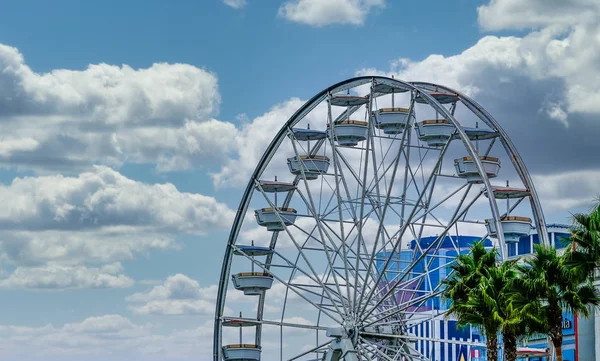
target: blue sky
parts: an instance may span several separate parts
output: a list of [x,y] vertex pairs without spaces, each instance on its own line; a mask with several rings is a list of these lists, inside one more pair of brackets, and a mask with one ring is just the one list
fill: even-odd
[[[549,222],[568,222],[570,212],[585,211],[597,193],[600,168],[593,155],[598,153],[600,88],[597,83],[600,43],[589,40],[600,34],[596,2],[568,1],[552,9],[537,0],[525,5],[513,0],[450,1],[331,0],[336,6],[322,6],[315,0],[239,1],[237,8],[220,1],[67,1],[53,2],[27,0],[2,4],[0,24],[0,196],[6,200],[0,215],[0,293],[0,325],[0,353],[19,360],[100,359],[99,349],[117,360],[208,359],[214,294],[229,225],[250,172],[277,128],[308,98],[335,82],[360,74],[389,74],[401,79],[434,81],[466,91],[491,111],[507,131],[530,168]],[[181,289],[193,290],[193,296],[177,295]],[[100,327],[106,338],[93,334]],[[6,336],[20,332],[23,338]]]

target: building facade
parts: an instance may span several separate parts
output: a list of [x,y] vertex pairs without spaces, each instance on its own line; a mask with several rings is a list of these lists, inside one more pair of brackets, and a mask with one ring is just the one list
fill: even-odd
[[[482,361],[486,360],[485,339],[476,328],[469,327],[458,329],[456,320],[442,316],[447,307],[440,297],[435,297],[411,311],[432,315],[430,319],[407,329],[409,333],[423,338],[414,347],[428,359],[435,361]],[[429,269],[427,281],[415,281],[404,287],[404,291],[399,293],[398,302],[406,301],[419,292],[435,290],[438,285],[448,275],[450,263],[460,253],[468,253],[470,246],[480,238],[467,236],[453,237],[446,236],[435,256],[426,255],[414,268],[415,274],[422,274],[425,269]],[[598,312],[588,319],[581,319],[567,313],[563,314],[563,361],[600,361],[600,313]],[[393,280],[411,264],[413,259],[420,256],[418,249],[426,249],[438,237],[424,237],[418,242],[412,241],[409,249],[403,250],[393,255],[393,260],[388,267],[384,280]],[[534,244],[539,244],[538,234],[533,233],[529,236],[521,237],[517,243],[507,245],[507,257],[525,256],[534,252]],[[548,226],[549,239],[552,245],[560,249],[566,246],[565,238],[570,236],[568,226],[553,224]],[[524,351],[531,349],[545,350],[549,347],[545,337],[522,342],[523,354],[531,361],[546,361],[546,357],[538,357]],[[384,260],[391,254],[382,252],[377,256],[377,267],[381,270]],[[383,282],[380,287],[385,288],[390,287],[391,283]],[[486,240],[485,245],[490,248],[493,242]],[[498,356],[503,359],[502,346]],[[460,345],[452,341],[460,341]]]

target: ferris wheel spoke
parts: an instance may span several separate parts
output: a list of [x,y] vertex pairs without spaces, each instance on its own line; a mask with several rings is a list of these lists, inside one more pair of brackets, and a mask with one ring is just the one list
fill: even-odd
[[[383,317],[384,316],[379,316],[375,320],[367,321],[366,320],[365,327],[367,327],[378,324],[387,319],[395,317],[399,315],[407,315],[406,319],[407,321],[411,319],[410,316],[418,313],[423,313],[421,312],[415,312],[417,311],[411,313],[409,310],[412,308],[416,309],[420,309],[431,297],[439,297],[442,292],[437,290],[427,297],[423,297],[416,306],[405,306],[397,309],[392,312],[387,314]],[[432,317],[428,316],[425,320],[429,320]],[[383,324],[387,324],[384,321]]]
[[433,206],[428,209],[423,215],[424,216],[430,213],[460,192],[462,190],[466,188],[466,189],[465,193],[463,197],[467,196],[473,184],[469,183],[465,183],[461,185],[460,185],[457,189],[453,191]]
[[423,359],[427,360],[430,358],[427,358],[406,340],[404,340],[402,347],[406,350],[408,351],[406,356],[413,360],[423,360]]
[[[303,179],[306,189],[308,200],[307,206],[310,210],[317,225],[322,242],[325,242],[326,237],[329,240],[333,247],[335,247],[335,244],[327,232],[325,231],[320,218],[314,202],[313,196],[304,173],[304,169],[305,168],[301,167],[301,171],[304,179]],[[334,272],[333,277],[335,283],[338,296],[343,300],[343,294],[341,288],[339,284],[338,278]],[[333,267],[332,259],[327,247],[323,247],[326,257],[330,267]],[[300,158],[295,142],[292,142],[292,144],[296,157]],[[345,302],[342,302],[343,309],[347,312],[348,306]],[[306,201],[304,197],[302,199]]]
[[[368,267],[367,268],[368,272],[370,272],[374,260],[376,256],[377,243],[381,235],[382,245],[385,245],[385,243],[382,232],[386,215],[390,202],[390,198],[397,172],[400,159],[399,153],[395,160],[389,187],[387,190],[383,209],[379,218],[379,226],[374,241]],[[413,97],[409,106],[408,115],[409,121],[407,125],[410,129],[411,124],[410,121],[414,105],[414,97]],[[359,307],[363,300],[364,292],[362,292],[359,301],[356,305],[355,312],[360,312]],[[377,179],[376,159],[375,152],[372,152],[375,177]],[[400,153],[408,132],[403,132],[403,134],[400,146]],[[375,182],[377,194],[381,194],[379,188],[379,182]],[[371,137],[371,142],[374,149],[374,143]],[[372,286],[377,288],[377,283]],[[373,125],[371,123],[371,129],[373,129]]]
[[[304,262],[309,268],[318,283],[321,285],[328,295],[328,298],[332,300],[333,298],[328,289],[324,287],[324,286],[315,270],[313,266],[304,252],[302,248],[298,243],[295,238],[287,227],[284,227],[285,231],[288,236],[302,257]],[[259,181],[255,181],[257,188],[263,196],[273,210],[278,219],[281,224],[285,224],[281,215],[278,208],[274,205],[264,191]],[[327,252],[327,246],[322,248]],[[342,297],[339,291],[337,296]],[[341,314],[340,310],[338,309],[338,313]]]
[[[360,270],[353,269],[355,267],[351,264],[350,260],[356,258],[355,252],[353,257],[350,255],[343,256],[340,252],[343,248],[339,247],[331,250],[334,252],[334,256],[333,263],[335,264],[336,258],[341,257],[344,263],[344,269],[349,266],[349,270],[353,270],[354,275],[352,276],[360,278],[363,283],[365,279],[361,277]],[[333,235],[337,237],[341,241],[339,242],[344,244],[348,243],[348,238],[342,240],[340,236],[325,222],[322,224],[329,229]],[[357,239],[356,235],[353,241],[349,244],[347,248],[351,254],[355,251],[352,248]],[[352,231],[357,227],[354,223],[351,229],[347,236],[348,237],[352,236]],[[335,265],[332,267],[328,267],[329,272],[336,269]],[[362,259],[361,260],[362,265],[366,267],[366,265]],[[327,279],[331,276],[328,272]],[[368,214],[373,211],[372,209]]]
[[[332,151],[332,155],[334,166],[334,176],[336,188],[334,193],[337,195],[338,207],[338,215],[340,222],[340,238],[341,240],[343,257],[347,260],[348,252],[346,248],[345,237],[342,208],[341,210],[342,200],[340,189],[340,177],[343,182],[343,185],[345,189],[348,200],[350,200],[350,196],[347,185],[345,181],[345,178],[340,176],[341,172],[341,168],[339,162],[334,140],[333,137],[330,137],[330,143]],[[329,101],[327,105],[328,113],[328,125],[333,131],[334,127],[332,119],[331,106]],[[348,266],[348,262],[344,260],[343,264],[347,283],[350,282]],[[350,293],[350,288],[347,284],[346,290],[348,301],[352,300]],[[354,277],[358,280],[359,274],[358,269],[355,269],[355,273]],[[348,308],[353,308],[352,303],[350,303]],[[331,265],[332,270],[333,272],[333,265]],[[351,205],[349,208],[352,209]],[[356,219],[355,215],[353,218]]]
[[262,264],[256,261],[251,257],[244,253],[241,249],[237,248],[239,254],[243,256],[252,262],[266,273],[270,275],[275,279],[284,285],[287,289],[291,290],[310,304],[321,311],[333,320],[341,322],[341,320],[322,307],[318,305],[309,299],[301,292],[295,287],[291,284],[285,281],[281,278],[268,269]]
[[[365,280],[359,272],[361,270],[354,269],[352,263],[348,261],[352,259],[357,256],[352,257],[349,253],[355,251],[351,249],[353,242],[347,246],[343,248],[344,247],[339,247],[336,251],[334,258],[334,264],[338,257],[342,258],[343,267],[344,271],[348,271],[348,277],[345,279],[349,280],[351,276],[360,278],[363,283]],[[347,239],[342,239],[338,236],[340,243],[345,244]],[[324,225],[329,228],[331,227],[325,223]],[[342,268],[340,267],[335,267],[335,266],[331,269]],[[350,287],[347,287],[349,293]],[[340,250],[342,251],[340,254]]]
[[420,296],[412,298],[404,302],[402,302],[397,306],[390,307],[383,310],[375,317],[377,317],[375,321],[369,321],[375,323],[381,320],[397,315],[398,313],[402,313],[412,308],[418,309],[417,305],[422,306],[422,302],[423,304],[432,298],[432,290],[410,290],[411,293],[415,294],[421,294]]
[[[401,229],[399,231],[398,240],[394,246],[383,267],[377,279],[376,284],[378,284],[381,280],[390,263],[393,256],[393,253],[397,251],[397,247],[401,242],[402,237],[415,213],[416,213],[417,207],[414,207],[411,212],[409,216],[407,221],[403,224]],[[374,293],[374,290],[369,293],[367,300],[367,305]],[[416,203],[420,202],[423,196],[421,192],[419,198]],[[427,183],[427,185],[431,182],[432,178],[431,176]],[[361,318],[364,313],[364,308],[360,314]],[[439,163],[435,166],[439,166]],[[372,311],[375,309],[371,309],[371,313]]]
[[322,248],[325,248],[326,248],[331,251],[335,251],[335,248],[328,248],[331,246],[326,245],[322,240],[318,238],[313,235],[314,231],[317,229],[317,225],[314,225],[310,233],[302,228],[294,224],[293,228],[305,234],[309,240],[312,240],[322,246],[323,247],[321,248],[317,248],[307,247],[305,243],[302,248],[303,250],[322,251]]
[[293,361],[298,359],[311,353],[313,353],[327,346],[333,342],[333,340],[329,340],[331,341],[326,342],[311,349],[302,353],[292,357],[287,360],[288,361]]
[[264,325],[286,327],[298,329],[315,330],[326,330],[327,327],[309,324],[302,324],[290,322],[277,321],[271,320],[261,319],[263,320],[258,320],[251,318],[240,317],[234,316],[224,316],[221,320],[228,320],[241,321],[256,324],[260,324]]
[[[442,265],[435,268],[430,269],[431,263],[427,269],[429,269],[428,273],[413,274],[410,279],[406,280],[395,280],[401,273],[404,274],[404,270],[398,271],[396,276],[386,284],[398,284],[396,290],[400,293],[390,293],[387,297],[394,299],[398,299],[403,300],[402,304],[395,304],[398,306],[402,306],[408,303],[411,299],[406,300],[405,292],[409,292],[410,294],[414,295],[420,292],[418,288],[419,284],[415,287],[407,288],[416,283],[419,282],[425,277],[429,275],[429,273],[438,271],[446,267],[446,265]],[[386,296],[381,296],[382,293],[387,292],[385,287],[379,288],[375,298],[381,300],[383,297],[383,303],[387,299]],[[429,292],[425,290],[421,292]]]
[[[460,212],[448,225],[441,234],[441,235],[437,237],[435,241],[428,247],[426,251],[423,251],[416,261],[410,266],[405,271],[405,273],[400,280],[403,280],[416,266],[427,254],[436,244],[439,248],[439,243],[443,238],[448,231],[458,220],[462,215]],[[390,289],[382,299],[378,303],[390,296],[394,291],[399,283],[395,283]],[[385,272],[391,260],[391,255],[387,260],[385,266],[381,272]],[[467,211],[472,204],[479,198],[477,197],[471,201],[468,207],[463,210],[463,213]],[[376,309],[377,305],[376,307],[372,307],[364,317],[366,317]],[[361,314],[361,316],[364,315],[365,310]],[[371,293],[370,296],[371,298],[373,293]]]
[[357,344],[359,353],[369,361],[373,361],[372,355],[376,355],[374,354],[376,353],[368,351],[363,345],[359,344]]
[[362,342],[367,344],[373,346],[372,350],[377,354],[384,359],[388,361],[395,361],[394,359],[390,358],[387,354],[380,350],[383,349],[381,348],[389,350],[393,352],[397,352],[397,350],[392,350],[384,345],[378,344],[370,340],[366,339],[362,337],[358,337]]
[[[347,249],[349,254],[343,258],[350,270],[354,271],[354,277],[358,277],[363,284],[368,280],[365,278],[363,278],[360,272],[360,267],[357,271],[352,263],[352,260],[356,259],[356,253],[352,246],[358,241],[358,236],[354,232],[358,225],[354,224],[346,236],[346,239],[342,240],[338,235],[336,235],[340,241],[348,245]],[[363,259],[360,256],[359,259],[363,267],[365,267],[365,271],[367,265]],[[334,257],[341,256],[340,252],[340,248],[338,248]],[[375,210],[371,209],[366,215],[367,218]],[[349,241],[349,238],[353,235],[353,241]],[[376,277],[371,274],[372,279]],[[323,224],[328,227],[327,223]]]

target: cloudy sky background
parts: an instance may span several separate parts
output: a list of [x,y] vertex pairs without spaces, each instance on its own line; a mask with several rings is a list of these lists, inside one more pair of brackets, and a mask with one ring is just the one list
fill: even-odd
[[496,117],[518,148],[534,178],[549,222],[568,223],[570,212],[585,211],[599,191],[600,155],[600,5],[596,0],[505,0],[420,3],[377,0],[298,0],[274,2],[231,0],[219,2],[107,1],[96,4],[67,0],[57,3],[30,0],[3,4],[0,18],[0,280],[0,356],[22,360],[136,360],[205,360],[211,355],[213,304],[227,233],[249,174],[277,129],[307,99],[330,84],[360,74],[384,74],[402,79],[438,82],[468,92]]

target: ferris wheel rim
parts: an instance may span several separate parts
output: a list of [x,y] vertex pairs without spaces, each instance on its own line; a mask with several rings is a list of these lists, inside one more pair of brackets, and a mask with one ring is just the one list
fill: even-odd
[[[438,111],[455,126],[456,130],[466,149],[479,171],[484,174],[483,179],[484,187],[488,193],[492,195],[493,190],[488,178],[483,170],[483,166],[462,126],[447,109],[432,96],[427,93],[426,87],[431,86],[457,94],[459,101],[466,102],[484,112],[483,115],[492,119],[493,128],[499,131],[501,140],[508,141],[511,146],[507,151],[510,155],[517,155],[516,159],[521,161],[509,138],[488,113],[470,98],[452,89],[437,84],[414,82],[410,83],[391,78],[376,76],[364,76],[347,79],[337,83],[321,91],[300,107],[283,125],[264,152],[251,177],[240,202],[226,247],[219,285],[215,315],[214,359],[219,360],[221,342],[220,327],[231,264],[232,255],[235,250],[235,246],[244,217],[249,206],[250,196],[259,178],[292,127],[332,93],[352,88],[372,82],[379,82],[415,92],[425,99],[429,105]],[[490,205],[497,229],[501,231],[500,214],[493,197],[489,197]],[[524,173],[531,184],[532,195],[531,199],[538,200],[529,175],[525,168]],[[545,225],[540,207],[540,214],[536,215],[536,209],[533,213],[538,224],[541,219],[542,229]],[[498,243],[503,245],[504,241],[502,232],[498,231]],[[514,164],[515,157],[510,157]]]

